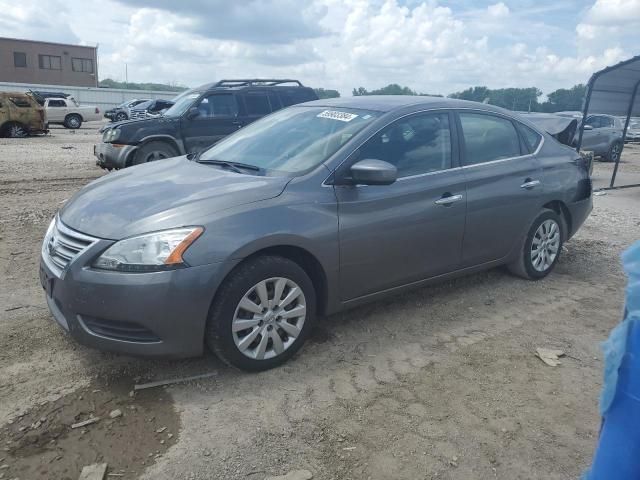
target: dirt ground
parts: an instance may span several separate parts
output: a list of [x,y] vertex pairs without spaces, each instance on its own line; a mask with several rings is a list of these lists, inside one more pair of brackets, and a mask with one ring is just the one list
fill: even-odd
[[[569,243],[554,273],[540,283],[517,279],[497,269],[416,291],[321,320],[309,343],[290,363],[269,372],[250,375],[223,366],[214,356],[181,361],[151,361],[93,351],[75,343],[54,323],[47,310],[37,274],[41,241],[47,225],[59,206],[84,184],[105,173],[94,165],[92,146],[98,139],[97,124],[88,124],[76,132],[55,128],[47,138],[0,139],[0,479],[76,479],[83,465],[107,461],[113,479],[260,479],[298,469],[309,469],[316,479],[575,479],[589,466],[599,427],[597,404],[602,372],[600,343],[620,318],[625,280],[620,267],[619,254],[640,236],[640,188],[621,190],[594,197],[595,210],[577,236]],[[618,183],[640,182],[640,147],[625,150]],[[136,383],[214,372],[215,376],[193,382],[131,393]],[[559,367],[548,367],[533,355],[536,347],[557,347],[568,353]],[[606,184],[612,166],[597,162],[594,175],[597,187]],[[95,417],[101,420],[74,430],[71,425]],[[117,408],[123,414],[112,420],[108,414]]]

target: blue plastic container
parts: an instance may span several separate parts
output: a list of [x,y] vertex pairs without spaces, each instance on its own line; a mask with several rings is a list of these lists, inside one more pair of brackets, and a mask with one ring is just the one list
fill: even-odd
[[616,392],[612,403],[605,415],[598,446],[594,458],[589,480],[635,480],[640,479],[640,325],[634,321],[630,327],[627,342],[627,351],[624,356],[618,372],[618,379]]
[[623,254],[623,264],[629,280],[626,290],[625,320],[614,329],[609,338],[603,345],[605,353],[605,375],[601,403],[603,422],[598,445],[594,457],[591,469],[584,477],[589,480],[640,480],[640,242],[637,242]]

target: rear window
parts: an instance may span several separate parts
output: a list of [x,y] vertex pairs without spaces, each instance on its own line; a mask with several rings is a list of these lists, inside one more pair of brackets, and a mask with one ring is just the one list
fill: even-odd
[[284,107],[309,101],[316,100],[316,98],[312,91],[307,89],[298,89],[294,90],[277,92],[279,96]]
[[530,153],[535,152],[539,145],[543,137],[537,132],[524,124],[518,123],[518,127],[520,130],[524,139],[525,145]]
[[475,165],[501,159],[521,156],[520,141],[516,129],[510,120],[493,115],[470,113],[460,113],[460,119],[462,127],[465,145],[465,165]]

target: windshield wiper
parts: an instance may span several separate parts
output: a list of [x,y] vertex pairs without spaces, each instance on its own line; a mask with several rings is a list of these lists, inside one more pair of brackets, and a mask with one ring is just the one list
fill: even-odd
[[260,171],[262,168],[252,165],[238,162],[234,162],[212,159],[200,159],[200,152],[194,156],[193,160],[197,162],[202,164],[219,165],[227,168],[237,173],[243,173],[242,169],[254,171]]

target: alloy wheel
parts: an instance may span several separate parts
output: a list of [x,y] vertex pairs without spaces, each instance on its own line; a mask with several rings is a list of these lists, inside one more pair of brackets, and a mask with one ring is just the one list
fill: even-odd
[[558,224],[555,220],[548,219],[541,223],[536,231],[532,241],[530,257],[533,268],[539,272],[544,272],[550,268],[557,257],[560,246],[560,229]]
[[166,152],[162,151],[153,151],[148,153],[144,160],[145,162],[149,162],[163,159],[170,158],[170,157]]
[[621,148],[620,144],[616,143],[617,144],[614,144],[612,148],[611,159],[613,162],[617,161],[619,157],[621,152]]
[[239,351],[247,357],[257,360],[264,360],[276,357],[288,349],[295,341],[300,334],[306,318],[306,302],[304,292],[294,281],[281,277],[274,277],[262,281],[253,286],[242,298],[236,308],[232,324],[232,333],[234,342]]
[[26,131],[21,125],[15,124],[10,127],[9,132],[9,136],[12,138],[21,138],[26,137]]

